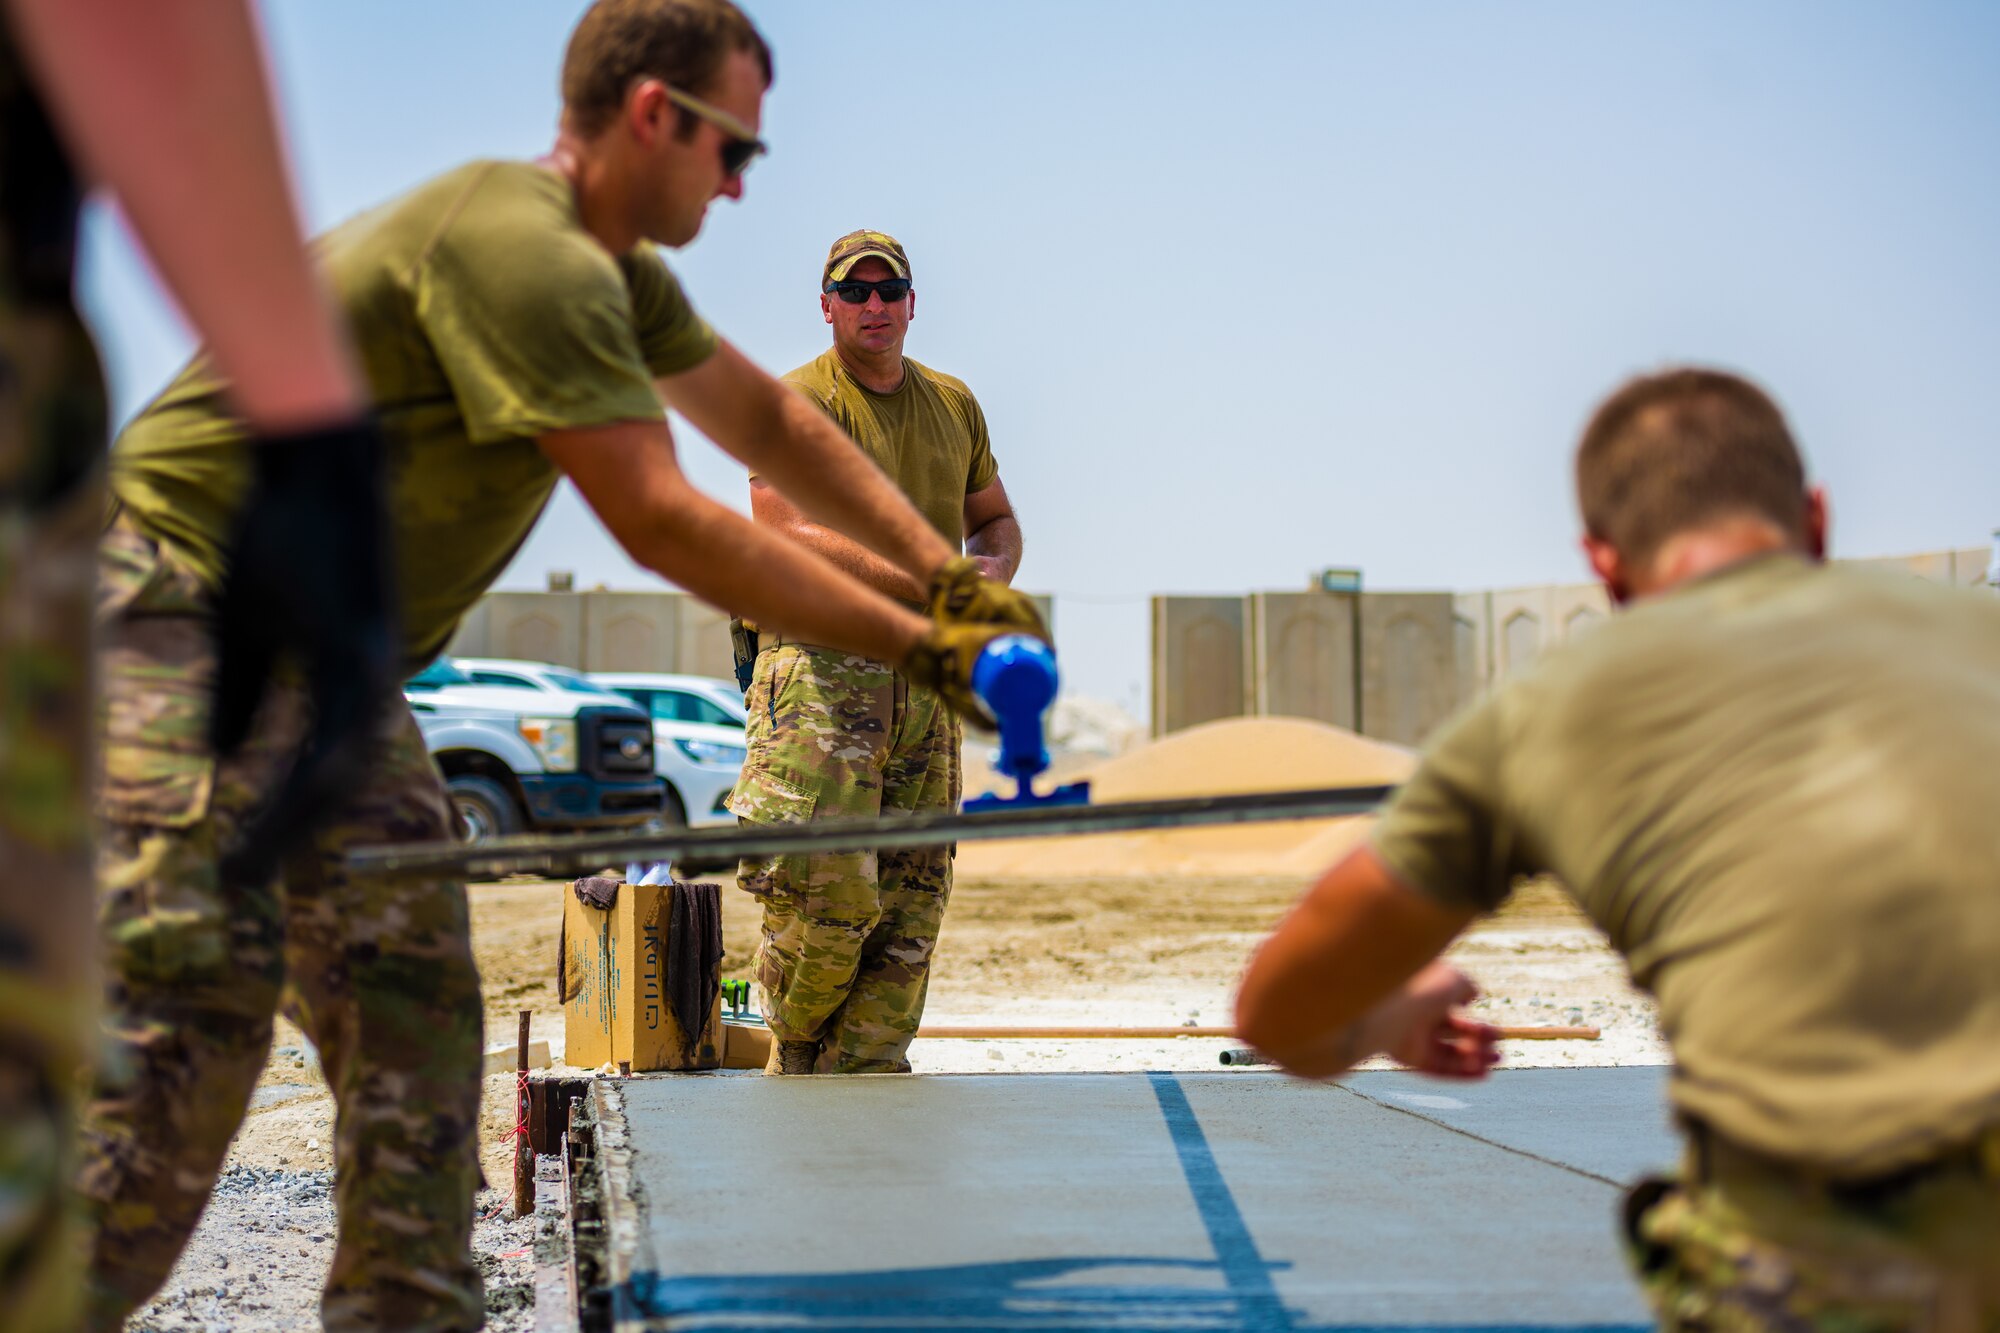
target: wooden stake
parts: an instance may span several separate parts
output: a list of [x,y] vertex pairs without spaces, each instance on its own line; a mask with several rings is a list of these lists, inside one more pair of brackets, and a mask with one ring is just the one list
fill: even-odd
[[519,1014],[519,1025],[517,1073],[517,1119],[514,1166],[514,1217],[522,1217],[534,1212],[536,1204],[536,1160],[528,1135],[530,1107],[529,1083],[528,1078],[531,1010],[521,1010]]
[[[935,1026],[926,1024],[920,1029],[919,1038],[1006,1039],[1132,1039],[1155,1040],[1181,1037],[1204,1038],[1235,1038],[1234,1028],[1218,1026],[1111,1027],[1107,1026]],[[1600,1037],[1599,1028],[1584,1026],[1501,1026],[1498,1031],[1502,1040],[1594,1040]]]

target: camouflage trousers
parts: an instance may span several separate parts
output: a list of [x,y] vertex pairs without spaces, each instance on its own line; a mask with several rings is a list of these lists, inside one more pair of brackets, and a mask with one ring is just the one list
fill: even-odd
[[90,830],[91,596],[97,535],[102,525],[103,399],[95,356],[81,324],[66,310],[17,311],[0,295],[0,1329],[27,1333],[72,1328],[79,1282],[77,1220],[71,1197],[79,1076],[91,1047],[96,988],[92,963]]
[[215,664],[208,594],[172,553],[120,519],[101,542],[99,615],[103,693],[99,919],[109,977],[107,1054],[85,1119],[82,1188],[96,1228],[88,1291],[90,1327],[112,1331],[164,1281],[197,1219],[268,1054],[274,1011],[281,1009],[315,1041],[338,1108],[334,1136],[339,1237],[320,1307],[327,1329],[474,1330],[483,1322],[483,1295],[470,1250],[482,1054],[481,1005],[463,886],[450,881],[386,882],[349,878],[339,858],[353,843],[445,838],[455,826],[452,809],[410,713],[398,708],[382,723],[369,779],[273,884],[255,888],[221,882],[216,864],[304,734],[305,706],[296,686],[275,683],[246,747],[218,761],[204,739]]
[[[741,862],[737,882],[763,904],[763,926],[756,968],[768,1022],[778,1040],[819,1042],[819,1073],[908,1072],[906,1053],[921,1019],[931,960],[951,884],[951,850],[940,848],[801,855]],[[954,809],[959,798],[959,723],[937,694],[910,683],[882,662],[817,647],[778,643],[759,652],[748,704],[748,754],[729,806],[745,824],[775,824]]]
[[1659,1179],[1643,1182],[1628,1196],[1625,1215],[1628,1250],[1664,1330],[1709,1333],[2000,1333],[2000,1133],[1988,1167],[1973,1157],[1955,1167],[1941,1167],[1886,1185],[1843,1191],[1804,1181],[1789,1171],[1749,1163],[1699,1170],[1691,1157],[1685,1180]]

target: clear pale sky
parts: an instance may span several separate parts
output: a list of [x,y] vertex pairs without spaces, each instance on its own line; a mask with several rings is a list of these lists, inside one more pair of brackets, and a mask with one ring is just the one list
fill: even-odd
[[[967,380],[981,399],[1028,541],[1020,585],[1058,594],[1058,639],[1071,688],[1138,708],[1144,694],[1147,594],[1294,587],[1324,564],[1362,565],[1369,587],[1469,588],[1578,579],[1566,453],[1591,403],[1630,371],[1692,359],[1748,371],[1778,394],[1833,501],[1839,553],[1884,554],[1986,542],[2000,509],[2000,9],[1984,3],[1192,3],[1179,0],[839,5],[771,0],[749,6],[778,55],[764,127],[774,150],[673,263],[701,311],[755,359],[780,372],[824,350],[814,282],[828,241],[857,225],[892,231],[910,248],[919,296],[908,352]],[[309,220],[321,228],[469,157],[536,155],[553,132],[559,53],[580,5],[533,0],[268,0],[262,8]],[[122,416],[138,408],[189,351],[188,336],[106,215],[92,220],[84,281]],[[537,589],[549,568],[574,569],[580,585],[659,586],[625,558],[566,487],[501,586]],[[680,426],[688,470],[711,493],[747,509],[741,469]]]

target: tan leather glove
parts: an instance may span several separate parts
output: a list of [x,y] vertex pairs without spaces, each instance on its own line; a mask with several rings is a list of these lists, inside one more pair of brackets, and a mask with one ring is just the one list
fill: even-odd
[[902,662],[900,669],[914,683],[936,690],[957,713],[991,731],[997,727],[995,721],[973,693],[971,683],[974,666],[984,648],[996,638],[1020,631],[1014,626],[933,624]]
[[1050,636],[1039,612],[1030,597],[982,574],[975,559],[960,555],[946,561],[931,578],[925,607],[932,620],[944,625],[991,625],[1034,636],[1048,642]]

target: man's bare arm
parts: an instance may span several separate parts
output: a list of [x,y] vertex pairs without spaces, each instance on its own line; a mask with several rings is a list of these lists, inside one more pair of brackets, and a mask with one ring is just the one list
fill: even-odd
[[1471,984],[1436,957],[1477,914],[1445,907],[1397,879],[1371,848],[1363,847],[1332,868],[1304,897],[1253,957],[1239,990],[1236,1012],[1238,1034],[1294,1072],[1312,1078],[1334,1077],[1373,1053],[1387,1052],[1407,1064],[1437,1074],[1472,1077],[1483,1074],[1493,1061],[1494,1030],[1456,1013],[1474,994]]
[[262,434],[280,433],[351,418],[364,404],[340,329],[304,250],[265,79],[261,47],[242,0],[10,0],[42,88],[78,157],[93,175],[116,194],[151,258],[228,378],[236,408]]
[[963,514],[966,553],[977,560],[985,576],[1001,584],[1011,585],[1022,556],[1023,540],[1018,520],[1002,481],[996,477],[990,484],[966,495]]
[[885,598],[793,542],[707,497],[689,483],[679,466],[665,421],[641,421],[547,434],[538,440],[543,453],[565,472],[632,558],[715,605],[801,639],[900,663],[929,626],[923,617]]
[[778,531],[878,592],[908,602],[922,602],[927,590],[922,583],[864,546],[819,523],[814,522],[780,492],[760,478],[751,479],[751,511],[755,522]]
[[923,584],[956,552],[866,455],[817,407],[748,361],[725,340],[714,355],[691,370],[658,382],[665,402],[790,500],[807,517],[849,537]]

